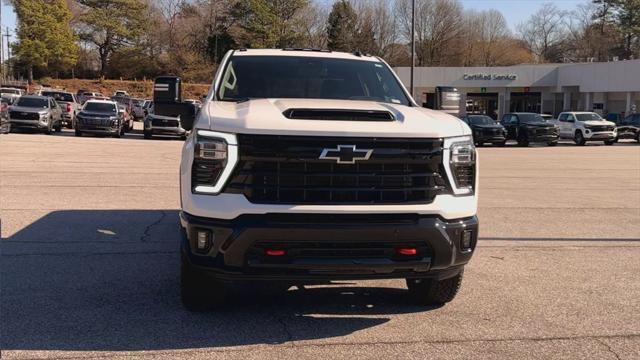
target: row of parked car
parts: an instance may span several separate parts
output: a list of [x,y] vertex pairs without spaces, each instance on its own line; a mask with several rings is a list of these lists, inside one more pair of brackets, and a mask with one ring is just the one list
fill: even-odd
[[[57,89],[41,89],[29,95],[24,95],[22,89],[14,88],[0,88],[0,132],[8,133],[17,128],[28,128],[48,134],[62,131],[63,126],[75,130],[75,136],[81,136],[86,133],[119,137],[134,129],[134,121],[145,121],[144,132],[144,138],[152,138],[154,134],[171,135],[186,137],[186,132],[174,118],[153,115],[153,101],[131,97],[126,91],[116,91],[112,96],[108,97],[100,93],[82,89],[75,93]],[[198,100],[191,100],[195,106],[199,106]]]
[[499,122],[486,115],[478,114],[468,114],[461,116],[462,120],[470,126],[477,147],[489,143],[498,146],[504,146],[508,140],[514,140],[521,146],[527,146],[531,143],[545,143],[550,146],[556,146],[559,139],[571,139],[578,145],[583,145],[591,141],[601,141],[610,146],[621,139],[634,139],[640,143],[640,114],[632,114],[621,120],[619,124],[603,119],[599,114],[591,112],[578,112],[561,112],[557,118],[550,115],[519,112],[505,114]]

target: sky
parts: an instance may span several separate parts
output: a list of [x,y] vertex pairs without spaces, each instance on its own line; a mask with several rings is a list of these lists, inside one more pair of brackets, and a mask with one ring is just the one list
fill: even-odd
[[[551,1],[547,0],[460,0],[465,9],[475,9],[480,10],[495,9],[501,11],[505,17],[511,29],[514,30],[516,25],[525,20],[539,8],[544,2],[551,2],[563,10],[574,10],[578,5],[591,2],[588,0],[555,0]],[[6,34],[6,27],[9,27],[9,31],[12,36],[15,35],[15,25],[16,21],[15,14],[11,6],[2,1],[2,35]],[[314,0],[321,3],[330,4],[334,0]]]
[[541,5],[547,2],[551,2],[562,10],[566,10],[570,11],[576,9],[581,4],[585,4],[591,2],[588,0],[555,0],[551,1],[535,0],[460,0],[465,9],[473,9],[482,10],[495,9],[501,11],[505,17],[511,29],[515,30],[516,25],[526,20],[529,16],[537,11]]

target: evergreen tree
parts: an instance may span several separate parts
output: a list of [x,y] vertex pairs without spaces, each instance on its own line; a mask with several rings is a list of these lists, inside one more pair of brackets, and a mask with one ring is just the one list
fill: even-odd
[[308,5],[309,0],[241,0],[237,4],[233,12],[234,18],[238,19],[241,27],[244,31],[244,35],[240,40],[244,45],[254,48],[283,48],[293,46],[301,35],[296,31],[296,22],[299,20],[297,16],[299,11]]
[[17,34],[18,42],[12,47],[18,62],[26,67],[29,82],[32,83],[34,68],[41,68],[59,70],[66,70],[74,66],[78,58],[78,46],[76,42],[76,38],[69,25],[71,14],[65,0],[14,0],[13,4],[18,19]]
[[354,9],[348,0],[340,0],[333,4],[332,11],[330,12],[327,24],[327,31],[328,39],[327,44],[329,49],[337,51],[353,51],[353,49],[357,35],[357,15]]

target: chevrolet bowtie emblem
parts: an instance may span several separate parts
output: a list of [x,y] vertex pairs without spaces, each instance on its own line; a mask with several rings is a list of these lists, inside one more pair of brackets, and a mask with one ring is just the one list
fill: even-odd
[[319,158],[325,160],[335,160],[339,164],[353,164],[357,161],[364,160],[368,160],[373,152],[373,149],[357,149],[355,145],[338,145],[337,148],[324,148]]

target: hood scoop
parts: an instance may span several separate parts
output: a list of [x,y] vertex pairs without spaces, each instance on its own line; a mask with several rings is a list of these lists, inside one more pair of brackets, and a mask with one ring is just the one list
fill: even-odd
[[289,119],[312,120],[345,121],[361,121],[384,122],[390,122],[396,120],[395,116],[389,111],[373,110],[360,110],[338,109],[320,109],[298,108],[284,110],[283,115]]

